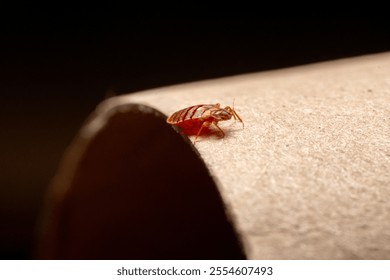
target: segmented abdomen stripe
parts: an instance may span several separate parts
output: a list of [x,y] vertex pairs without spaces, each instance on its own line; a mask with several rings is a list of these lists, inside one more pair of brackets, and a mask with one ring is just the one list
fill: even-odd
[[179,115],[177,120],[176,121],[178,122],[183,121],[188,112],[192,107],[187,107],[189,108],[186,108],[182,110],[181,109],[180,115]]
[[[202,107],[202,105],[196,105],[198,106],[194,106],[187,108],[187,112],[186,113],[181,121],[186,121],[184,120],[192,119],[194,115],[198,110],[198,109]],[[202,115],[205,110],[203,109],[201,113]],[[198,115],[199,117],[199,114]]]
[[[192,106],[176,112],[167,120],[170,122],[176,123],[186,121],[184,120],[192,119],[192,118],[199,108],[203,106],[204,105],[195,105],[197,106]],[[205,110],[204,108],[201,113],[202,113],[202,115]]]

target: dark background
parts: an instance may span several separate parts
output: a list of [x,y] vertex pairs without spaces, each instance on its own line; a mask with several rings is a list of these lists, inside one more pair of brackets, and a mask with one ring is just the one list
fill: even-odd
[[390,50],[390,34],[385,21],[376,18],[374,22],[362,17],[340,20],[316,18],[298,23],[292,20],[282,21],[273,17],[267,17],[265,12],[241,14],[213,14],[207,17],[194,16],[170,17],[140,16],[125,9],[102,7],[79,11],[63,8],[50,12],[34,7],[1,18],[1,46],[0,89],[1,97],[0,221],[0,259],[31,259],[37,218],[41,210],[46,189],[64,151],[85,119],[99,103],[108,96],[133,92],[156,87],[205,79],[292,66],[334,59],[381,52]]

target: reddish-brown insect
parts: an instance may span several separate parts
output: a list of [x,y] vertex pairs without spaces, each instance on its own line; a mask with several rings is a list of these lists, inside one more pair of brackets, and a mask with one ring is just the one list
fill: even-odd
[[167,123],[178,126],[184,130],[184,132],[189,131],[196,132],[195,143],[198,137],[204,128],[209,127],[212,123],[216,126],[221,133],[224,138],[225,134],[224,132],[218,125],[218,121],[225,121],[231,119],[232,117],[236,120],[238,120],[244,125],[243,121],[239,116],[234,109],[228,106],[224,108],[220,108],[220,104],[218,103],[216,104],[204,104],[192,106],[178,111],[174,113],[167,119]]

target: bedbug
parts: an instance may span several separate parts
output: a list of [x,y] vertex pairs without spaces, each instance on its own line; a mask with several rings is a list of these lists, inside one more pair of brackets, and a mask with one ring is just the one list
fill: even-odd
[[232,117],[236,120],[238,120],[242,123],[244,128],[244,124],[241,118],[236,112],[233,104],[233,108],[229,107],[221,108],[219,103],[215,104],[202,104],[188,107],[184,109],[177,111],[167,118],[167,123],[177,126],[181,128],[185,131],[196,131],[196,136],[194,142],[195,143],[198,137],[204,128],[209,127],[213,124],[219,130],[223,138],[225,135],[224,131],[218,126],[218,121],[225,121],[231,119]]

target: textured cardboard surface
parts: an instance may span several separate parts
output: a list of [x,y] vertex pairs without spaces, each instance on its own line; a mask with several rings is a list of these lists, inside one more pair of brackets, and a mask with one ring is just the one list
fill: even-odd
[[[163,88],[112,98],[103,103],[96,111],[98,115],[124,104],[136,103],[150,106],[167,115],[188,106],[205,103],[219,103],[223,106],[232,104],[235,98],[235,109],[245,122],[245,129],[240,123],[231,121],[220,123],[227,136],[222,139],[213,133],[200,138],[195,146],[211,173],[226,206],[242,239],[247,257],[254,259],[390,259],[390,53],[385,53],[274,71],[251,74]],[[94,120],[83,129],[84,137],[92,137],[105,123]]]

